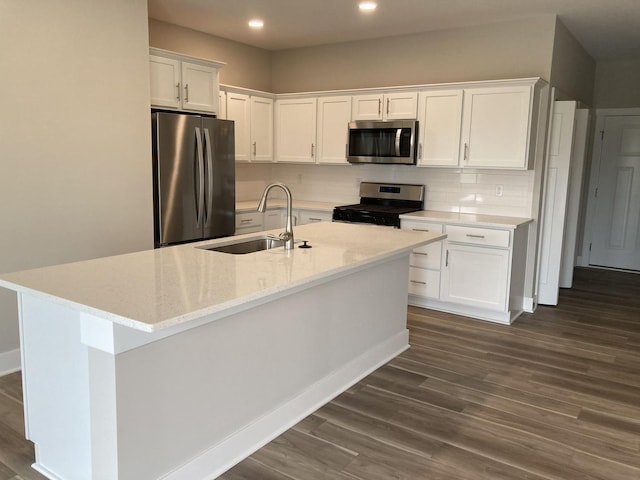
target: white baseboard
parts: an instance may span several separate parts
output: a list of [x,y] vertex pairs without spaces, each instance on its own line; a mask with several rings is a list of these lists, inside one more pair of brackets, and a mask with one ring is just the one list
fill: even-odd
[[20,370],[21,368],[21,363],[20,350],[16,349],[6,352],[0,352],[0,377]]

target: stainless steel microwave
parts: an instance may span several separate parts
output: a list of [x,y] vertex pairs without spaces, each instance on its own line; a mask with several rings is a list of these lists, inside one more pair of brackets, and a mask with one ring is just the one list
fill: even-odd
[[418,122],[414,120],[395,120],[393,121],[357,121],[349,123],[348,148],[347,160],[351,163],[405,164],[415,164],[418,129]]

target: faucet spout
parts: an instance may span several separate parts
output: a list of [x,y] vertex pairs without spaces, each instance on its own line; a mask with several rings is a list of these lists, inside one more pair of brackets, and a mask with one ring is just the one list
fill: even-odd
[[294,244],[292,213],[292,195],[290,190],[284,183],[270,183],[265,189],[257,209],[260,212],[264,212],[267,205],[267,197],[272,188],[276,187],[280,188],[285,192],[287,205],[286,220],[285,231],[280,234],[280,238],[284,240],[285,242],[284,246],[286,250],[292,249]]

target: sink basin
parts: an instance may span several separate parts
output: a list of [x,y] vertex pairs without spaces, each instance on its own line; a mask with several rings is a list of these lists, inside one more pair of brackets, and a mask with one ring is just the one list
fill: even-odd
[[279,239],[268,237],[259,237],[261,238],[245,239],[236,242],[220,245],[199,247],[208,250],[231,254],[246,254],[260,251],[284,246],[284,241]]

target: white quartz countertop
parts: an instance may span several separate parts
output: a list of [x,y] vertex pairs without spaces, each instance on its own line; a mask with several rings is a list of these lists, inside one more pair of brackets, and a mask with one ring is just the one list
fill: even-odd
[[283,247],[242,255],[234,255],[206,250],[198,247],[228,244],[242,238],[247,239],[259,237],[260,233],[249,234],[42,268],[0,275],[0,285],[16,291],[39,296],[74,309],[139,330],[152,332],[214,314],[224,316],[263,303],[269,299],[312,286],[406,253],[418,246],[443,239],[444,235],[374,226],[326,222],[295,227],[294,232],[296,240],[308,240],[312,248],[285,251]]
[[[333,212],[334,207],[339,204],[334,203],[313,201],[295,200],[293,202],[293,208],[308,210]],[[236,212],[257,211],[257,207],[260,201],[259,199],[256,200],[236,202]],[[286,199],[269,198],[267,205],[267,209],[272,208],[286,208]]]
[[487,215],[463,213],[446,212],[425,210],[401,215],[399,218],[409,220],[420,220],[445,223],[451,223],[463,225],[508,228],[514,229],[522,225],[532,222],[534,220],[530,218],[511,217],[491,215]]

